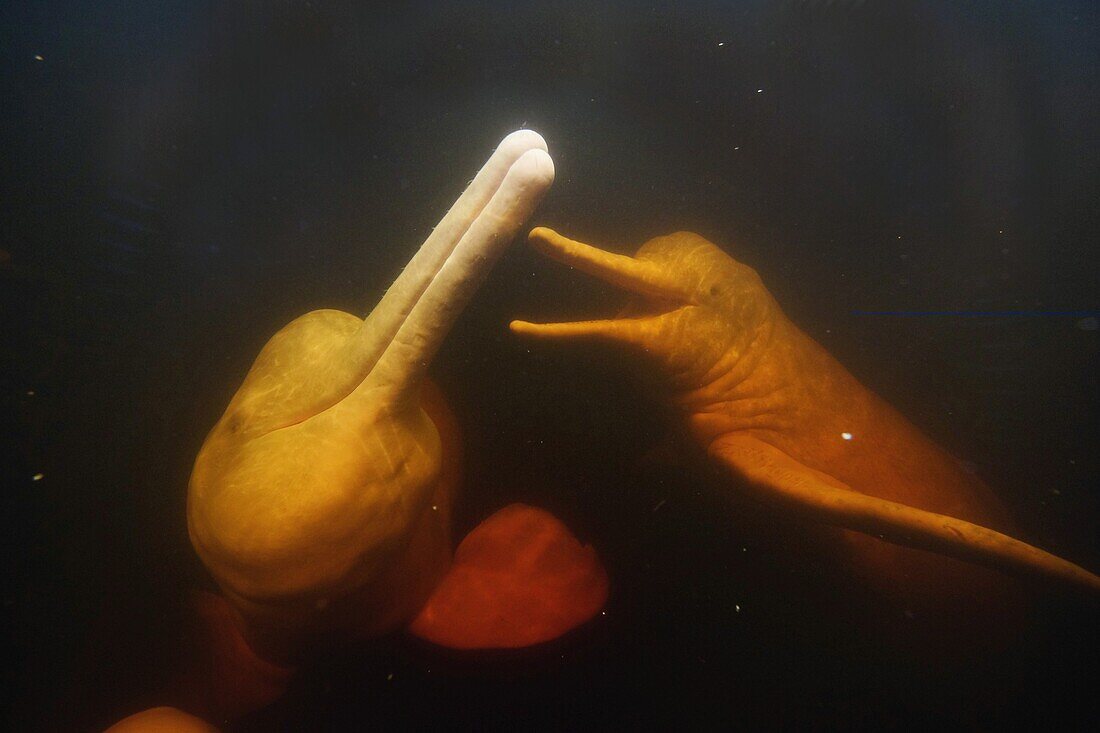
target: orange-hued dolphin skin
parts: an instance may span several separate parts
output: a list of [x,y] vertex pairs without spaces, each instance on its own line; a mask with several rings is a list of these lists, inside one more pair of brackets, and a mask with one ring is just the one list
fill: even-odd
[[450,554],[448,497],[440,495],[442,437],[422,401],[425,371],[447,333],[496,259],[527,219],[553,180],[554,168],[542,137],[526,129],[507,136],[366,319],[332,309],[306,313],[275,334],[263,348],[225,412],[205,440],[194,465],[188,492],[188,529],[194,547],[232,605],[250,646],[268,660],[291,662],[313,635],[336,629],[361,634],[383,633],[410,620],[443,576]]
[[853,559],[898,593],[930,591],[957,595],[962,585],[986,586],[999,577],[971,562],[1011,573],[1037,576],[1100,592],[1100,578],[1074,564],[1011,537],[1008,515],[991,490],[866,387],[785,316],[754,271],[697,234],[680,232],[647,241],[633,257],[613,254],[566,238],[544,227],[531,231],[530,242],[547,256],[604,280],[637,296],[622,319],[550,324],[515,321],[510,326],[518,334],[544,339],[595,338],[622,344],[655,363],[668,391],[667,401],[679,410],[693,439],[761,501],[849,531],[844,535]]
[[444,646],[460,649],[517,648],[535,645],[557,638],[593,617],[604,605],[608,596],[608,577],[593,548],[581,544],[560,521],[546,511],[521,504],[512,504],[493,514],[463,539],[456,551],[450,571],[410,626],[412,634]]
[[156,707],[133,714],[111,726],[105,733],[218,733],[218,730],[203,720],[171,707]]

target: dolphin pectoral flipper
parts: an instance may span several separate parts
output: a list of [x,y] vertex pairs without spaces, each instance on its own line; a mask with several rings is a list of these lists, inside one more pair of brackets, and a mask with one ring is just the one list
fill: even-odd
[[479,524],[460,542],[450,569],[409,627],[410,634],[440,646],[458,649],[489,649],[518,648],[549,642],[590,621],[603,607],[608,597],[608,576],[594,548],[581,543],[562,522],[545,510],[518,503],[504,507]]
[[713,442],[708,453],[744,481],[757,499],[826,524],[862,532],[896,544],[933,552],[993,568],[1010,574],[1060,580],[1100,592],[1100,577],[1073,563],[1007,535],[967,521],[861,493],[828,476],[804,465],[777,448],[750,434],[725,435]]

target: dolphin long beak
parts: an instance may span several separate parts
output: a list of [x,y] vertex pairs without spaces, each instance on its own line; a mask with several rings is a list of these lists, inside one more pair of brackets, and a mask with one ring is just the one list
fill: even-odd
[[620,289],[648,298],[683,303],[691,302],[693,295],[671,276],[666,269],[653,262],[626,255],[615,254],[563,236],[555,231],[545,227],[537,227],[528,234],[529,241],[534,248],[551,258],[602,280]]
[[[666,304],[672,309],[692,304],[693,295],[672,278],[667,271],[656,263],[630,256],[612,253],[566,237],[546,227],[537,227],[529,233],[529,241],[538,251],[555,260],[649,301]],[[510,322],[509,327],[517,335],[546,339],[592,338],[629,344],[644,348],[653,338],[670,316],[669,310],[635,317],[551,323],[534,323],[518,319]]]
[[507,136],[418,251],[363,324],[353,343],[356,370],[365,377],[356,390],[386,390],[388,399],[395,401],[414,393],[439,346],[495,262],[540,201],[554,179],[554,166],[542,137],[531,130],[519,130]]

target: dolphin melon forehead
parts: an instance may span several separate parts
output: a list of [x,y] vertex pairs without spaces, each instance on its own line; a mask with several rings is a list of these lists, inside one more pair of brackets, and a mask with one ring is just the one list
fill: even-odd
[[503,250],[510,244],[554,179],[554,166],[542,137],[528,129],[507,135],[365,319],[335,311],[316,311],[302,316],[270,339],[223,417],[205,441],[197,459],[189,490],[188,521],[193,544],[210,570],[239,607],[284,600],[297,602],[356,590],[387,569],[428,511],[441,463],[441,441],[431,418],[421,407],[421,388],[435,353]]

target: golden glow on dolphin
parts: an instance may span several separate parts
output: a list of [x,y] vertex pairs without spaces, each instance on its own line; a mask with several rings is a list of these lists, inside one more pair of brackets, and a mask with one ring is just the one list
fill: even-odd
[[542,339],[594,338],[624,345],[656,364],[669,391],[668,401],[678,408],[693,438],[758,499],[820,522],[863,533],[849,538],[856,556],[897,585],[905,585],[937,558],[904,549],[916,548],[1013,573],[1035,575],[1100,592],[1100,577],[1074,564],[1010,536],[1007,514],[991,491],[888,404],[865,387],[785,316],[756,273],[698,235],[682,231],[647,241],[633,257],[612,254],[562,236],[544,227],[531,231],[530,242],[548,256],[634,294],[632,317],[571,323],[537,324],[516,320],[510,326],[515,333]]
[[127,717],[107,729],[106,733],[218,733],[217,729],[202,719],[195,717],[175,708],[165,706],[145,710]]
[[[448,497],[436,497],[441,467],[441,437],[421,401],[426,369],[455,321],[501,252],[512,240],[552,182],[555,170],[542,137],[524,129],[506,137],[366,319],[335,310],[317,310],[299,317],[270,338],[200,450],[188,487],[188,528],[193,545],[236,611],[250,644],[269,659],[290,659],[310,635],[352,622],[360,633],[379,633],[409,620],[442,576],[450,559],[449,513],[431,509]],[[349,612],[346,599],[356,597],[355,612]]]

